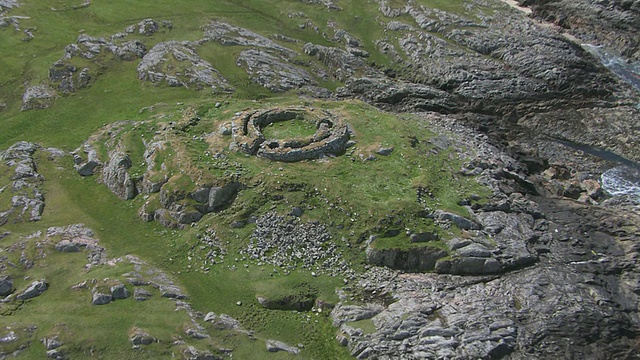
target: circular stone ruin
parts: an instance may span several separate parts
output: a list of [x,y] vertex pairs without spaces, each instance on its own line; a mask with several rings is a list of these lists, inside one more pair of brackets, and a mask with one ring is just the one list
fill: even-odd
[[[338,155],[344,152],[348,145],[350,132],[347,124],[343,122],[336,116],[328,111],[309,108],[275,108],[266,110],[250,110],[240,113],[233,119],[232,124],[233,147],[247,154],[260,156],[271,160],[287,162],[294,162],[309,159],[316,159],[328,154]],[[314,124],[316,131],[312,136],[303,138],[279,139],[267,139],[263,133],[263,129],[272,124],[288,120],[305,121]]]

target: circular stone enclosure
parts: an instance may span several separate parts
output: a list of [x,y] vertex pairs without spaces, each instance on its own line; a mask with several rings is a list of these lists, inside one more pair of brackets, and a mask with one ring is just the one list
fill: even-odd
[[[242,112],[233,119],[232,123],[233,147],[250,155],[255,155],[276,161],[291,162],[319,158],[328,154],[338,155],[344,152],[347,147],[350,138],[348,125],[329,111],[310,108],[275,108],[266,110],[250,110]],[[315,133],[309,137],[282,139],[267,139],[262,132],[266,127],[275,123],[289,120],[304,121],[312,123],[316,129]]]

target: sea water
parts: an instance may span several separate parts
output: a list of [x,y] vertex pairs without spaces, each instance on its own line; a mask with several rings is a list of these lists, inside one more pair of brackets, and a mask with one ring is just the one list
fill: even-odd
[[620,165],[605,171],[601,176],[601,181],[603,189],[611,195],[614,196],[629,196],[634,198],[640,202],[640,168],[624,165]]
[[623,58],[618,54],[601,46],[597,46],[589,44],[582,44],[583,48],[598,58],[602,64],[615,74],[633,86],[636,90],[640,91],[640,61],[633,62]]
[[[627,161],[619,161],[618,158],[613,160],[623,164],[610,169],[604,172],[601,177],[601,181],[603,189],[613,196],[630,196],[640,202],[640,167],[635,163],[631,163]],[[633,86],[638,91],[640,91],[640,61],[633,62],[623,58],[618,54],[603,47],[589,44],[583,44],[582,47],[600,60],[602,64],[619,77]],[[638,109],[640,109],[640,104],[637,105]]]

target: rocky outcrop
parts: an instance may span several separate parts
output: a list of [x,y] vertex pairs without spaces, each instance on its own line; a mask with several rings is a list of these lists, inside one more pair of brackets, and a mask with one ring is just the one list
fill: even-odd
[[203,27],[204,35],[204,41],[214,41],[226,46],[243,46],[268,50],[278,53],[288,59],[293,57],[298,53],[288,48],[280,45],[270,39],[245,28],[238,27],[231,24],[215,21]]
[[156,220],[169,227],[179,226],[192,223],[197,222],[206,214],[214,211],[218,211],[227,206],[233,201],[240,187],[240,183],[233,182],[226,184],[222,184],[219,186],[211,186],[201,187],[192,192],[187,192],[181,189],[169,189],[169,187],[163,187],[160,192],[159,197],[160,204],[162,208],[156,210],[152,213],[147,213],[145,207],[141,211],[141,216],[149,221]]
[[109,154],[109,160],[107,164],[103,169],[102,174],[105,185],[115,194],[122,199],[126,200],[134,198],[138,192],[136,185],[136,180],[131,177],[127,171],[132,165],[131,160],[127,154],[118,151],[114,151]]
[[637,37],[637,30],[640,25],[640,5],[635,1],[623,1],[619,2],[609,1],[594,2],[581,0],[577,1],[565,1],[559,0],[553,1],[519,0],[518,3],[531,9],[535,18],[556,24],[567,30],[573,35],[586,42],[604,45],[615,50],[626,56],[640,61],[640,44]]
[[137,68],[139,79],[156,83],[165,83],[169,86],[174,87],[180,86],[197,89],[209,88],[216,92],[228,92],[234,90],[214,67],[195,53],[195,44],[188,42],[169,41],[157,44],[144,56]]
[[35,144],[26,142],[18,142],[10,147],[6,150],[0,153],[0,159],[13,175],[11,177],[11,187],[6,186],[0,189],[0,193],[5,191],[13,193],[10,204],[8,209],[0,209],[0,226],[10,222],[15,223],[29,221],[39,221],[44,210],[45,200],[44,196],[40,189],[44,181],[44,177],[38,173],[34,154],[41,147]]
[[23,95],[22,100],[22,106],[21,110],[43,109],[51,106],[56,96],[55,91],[47,85],[37,85],[28,87]]
[[249,75],[252,81],[264,87],[273,92],[283,92],[309,85],[317,85],[308,72],[289,63],[286,59],[261,50],[250,49],[241,52],[238,57],[237,61],[237,65],[245,69]]

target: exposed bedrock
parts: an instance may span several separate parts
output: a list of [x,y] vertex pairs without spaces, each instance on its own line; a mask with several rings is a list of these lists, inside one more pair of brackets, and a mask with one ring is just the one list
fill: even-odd
[[[451,254],[436,265],[436,272],[453,272],[467,276],[427,273],[401,273],[382,268],[373,268],[350,290],[365,300],[359,305],[339,303],[332,313],[334,324],[340,328],[337,340],[349,348],[352,355],[360,359],[499,358],[521,359],[532,358],[607,359],[611,358],[632,359],[640,355],[635,344],[640,325],[637,309],[639,303],[640,285],[637,263],[640,215],[636,207],[623,201],[605,201],[603,206],[585,205],[562,193],[547,197],[536,196],[534,190],[527,191],[527,181],[536,182],[541,177],[528,175],[527,167],[486,142],[483,138],[440,115],[429,122],[435,129],[455,131],[476,155],[461,170],[477,174],[480,182],[491,187],[493,193],[485,204],[471,204],[473,222],[480,224],[481,230],[467,231],[468,236],[447,241]],[[544,165],[543,178],[568,182],[579,176],[580,170]],[[600,202],[602,194],[595,187],[585,186],[580,193]],[[498,264],[493,273],[485,265],[488,260]],[[453,147],[460,138],[451,135]],[[363,319],[370,319],[370,325],[364,326]],[[440,271],[444,261],[448,271]],[[594,185],[587,179],[583,183]]]
[[183,87],[199,89],[210,88],[215,92],[226,92],[233,91],[233,89],[217,70],[213,68],[211,64],[199,56],[195,51],[197,44],[185,41],[181,42],[175,41],[169,41],[157,44],[144,56],[137,68],[139,79],[149,81],[155,83],[166,83],[166,85],[174,87]]
[[519,3],[530,8],[533,12],[533,16],[542,20],[554,23],[568,30],[583,41],[600,45],[604,45],[609,48],[614,49],[625,56],[640,61],[640,43],[637,32],[640,27],[640,2],[631,0],[619,1],[594,1],[582,0],[574,1],[554,0],[550,1],[532,0],[518,0]]

